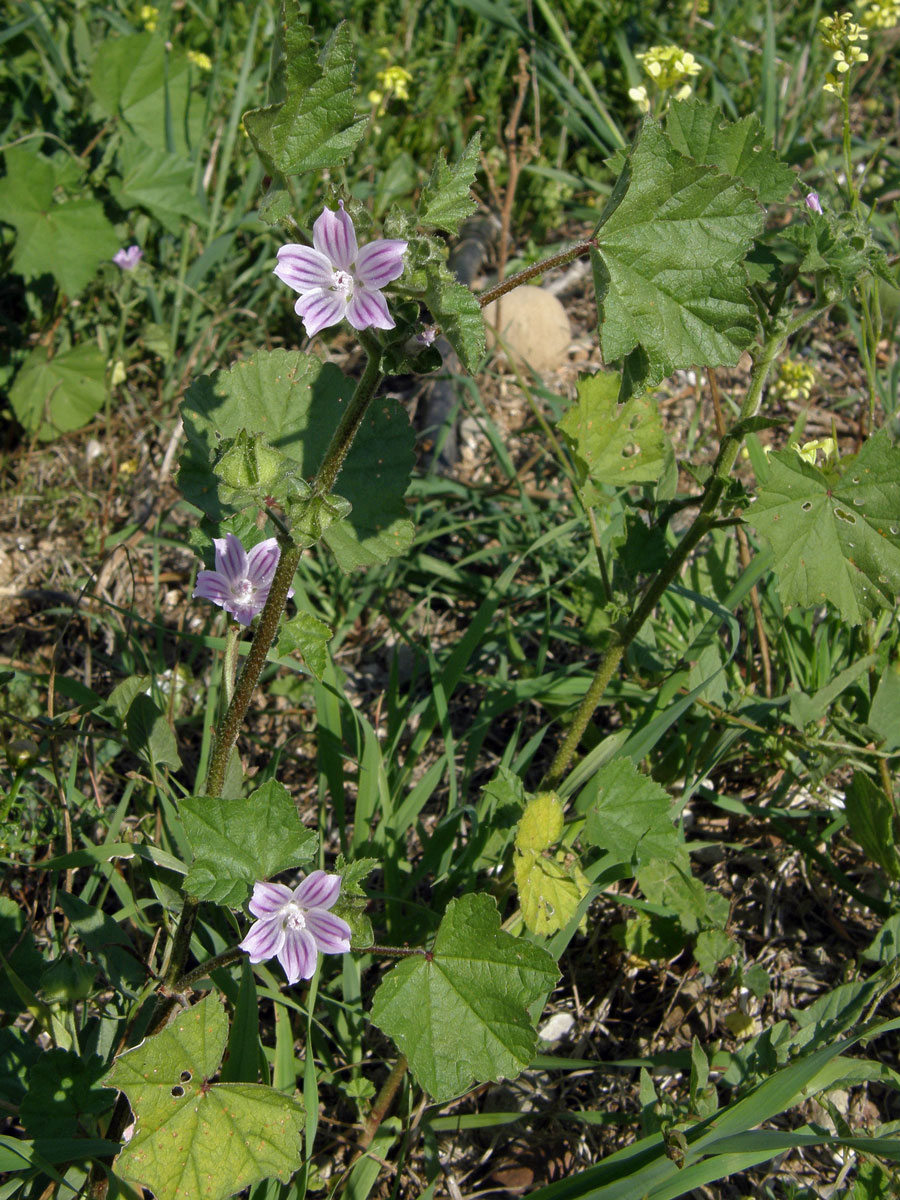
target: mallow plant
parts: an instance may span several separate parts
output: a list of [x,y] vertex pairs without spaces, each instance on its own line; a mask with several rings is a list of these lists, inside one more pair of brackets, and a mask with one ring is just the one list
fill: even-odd
[[[810,321],[891,273],[858,194],[840,209],[807,194],[753,116],[734,122],[695,98],[671,99],[663,124],[646,115],[630,148],[610,162],[618,183],[586,237],[478,297],[448,271],[446,245],[470,211],[479,146],[475,138],[455,162],[436,161],[412,211],[392,209],[379,229],[337,181],[364,133],[354,93],[351,34],[342,26],[320,50],[293,0],[285,0],[272,58],[269,103],[243,117],[270,184],[259,213],[287,239],[274,257],[274,273],[297,314],[297,350],[267,350],[192,381],[181,406],[186,441],[177,482],[198,523],[194,539],[204,558],[192,601],[226,613],[222,696],[205,777],[175,804],[161,778],[182,762],[170,730],[140,680],[116,689],[108,712],[139,744],[160,793],[160,818],[172,841],[108,842],[41,865],[61,872],[126,860],[146,911],[162,911],[147,975],[134,971],[134,950],[100,905],[59,892],[67,920],[105,980],[104,1002],[82,1021],[32,997],[35,1019],[46,1032],[42,1083],[68,1095],[48,1142],[36,1098],[21,1109],[30,1140],[3,1163],[13,1180],[61,1179],[72,1191],[212,1200],[250,1188],[254,1197],[303,1196],[311,1185],[325,1075],[331,1093],[342,1081],[313,1051],[312,1030],[325,1019],[357,1050],[369,1038],[395,1055],[348,1170],[329,1184],[365,1196],[375,1185],[387,1147],[375,1137],[403,1080],[439,1105],[483,1082],[514,1078],[534,1061],[540,1015],[559,978],[562,952],[585,931],[593,900],[614,882],[634,878],[649,908],[680,917],[704,970],[741,957],[727,931],[728,905],[695,878],[676,801],[640,767],[659,728],[673,722],[729,664],[737,648],[735,613],[763,574],[774,572],[782,605],[823,608],[868,631],[873,650],[872,699],[894,682],[877,654],[900,590],[900,452],[874,418],[867,441],[822,460],[789,444],[767,455],[757,435],[780,424],[766,409],[767,381],[779,354]],[[242,777],[241,738],[269,656],[300,655],[314,679],[325,674],[330,629],[304,611],[286,616],[301,556],[313,546],[351,575],[407,553],[416,534],[404,501],[414,461],[414,436],[405,409],[381,388],[386,376],[439,369],[438,330],[473,374],[484,360],[483,304],[583,255],[592,268],[604,369],[581,379],[556,431],[573,485],[574,520],[588,540],[605,615],[589,686],[560,723],[550,722],[529,756],[503,766],[485,789],[478,822],[455,824],[438,880],[418,879],[417,908],[440,905],[415,925],[377,918],[397,944],[376,946],[371,921],[391,900],[374,847],[396,862],[388,809],[367,815],[381,837],[353,836],[333,861],[275,776],[252,789]],[[825,1039],[782,1037],[738,1098],[718,1109],[702,1047],[693,1052],[691,1115],[541,1194],[548,1196],[676,1196],[800,1144],[858,1145],[846,1131],[755,1135],[753,1128],[840,1076],[834,1060],[853,1046],[852,1014]],[[704,676],[644,722],[599,741],[585,738],[592,717],[648,620],[672,588],[703,613]],[[753,361],[745,393],[728,408],[713,465],[687,465],[695,484],[682,492],[653,391],[674,370],[732,367],[747,353]],[[736,573],[726,602],[684,592],[681,569],[719,530],[754,529],[760,549]],[[363,358],[356,378],[316,354],[316,338],[335,325],[353,333]],[[359,983],[356,1012],[321,997],[340,972]],[[315,212],[294,212],[292,182],[313,174],[321,183]],[[883,776],[859,767],[870,811],[892,811]],[[488,622],[519,563],[511,564],[476,620]],[[349,964],[363,954],[386,969],[354,975]],[[294,1016],[306,1018],[307,1039],[296,1058]],[[898,1157],[898,1141],[884,1136],[868,1148]],[[747,447],[754,470],[734,471]],[[641,553],[653,534],[652,566]],[[774,206],[789,219],[766,222]]]

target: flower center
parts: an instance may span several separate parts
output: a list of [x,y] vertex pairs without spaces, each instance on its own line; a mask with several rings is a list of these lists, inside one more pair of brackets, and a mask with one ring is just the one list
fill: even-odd
[[352,274],[348,272],[340,270],[336,270],[333,274],[332,290],[338,293],[345,299],[349,300],[353,292],[354,282],[354,278]]
[[288,907],[283,919],[283,928],[287,931],[303,930],[306,926],[306,919],[304,913],[298,906],[291,904]]
[[233,599],[238,602],[248,601],[252,598],[254,590],[253,585],[249,579],[244,578],[235,582],[232,586],[231,591]]

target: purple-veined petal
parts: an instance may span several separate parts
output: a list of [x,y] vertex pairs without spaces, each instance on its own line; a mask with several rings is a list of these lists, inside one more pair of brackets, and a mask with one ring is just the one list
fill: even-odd
[[358,252],[354,273],[356,280],[366,288],[379,289],[400,276],[405,268],[404,254],[408,245],[406,241],[394,239],[380,239],[366,245]]
[[232,533],[228,533],[224,539],[213,539],[216,552],[216,568],[231,584],[246,577],[247,571],[247,556],[239,538]]
[[293,894],[292,889],[283,884],[264,882],[255,882],[248,906],[254,917],[263,918],[271,916],[279,911],[291,901]]
[[300,978],[307,979],[311,978],[315,971],[318,954],[315,940],[312,934],[306,929],[287,930],[283,945],[278,953],[278,959],[285,971],[289,984],[296,983]]
[[395,328],[395,322],[391,316],[385,299],[380,291],[371,291],[363,287],[357,287],[347,307],[346,317],[349,322],[357,331],[372,327],[383,329]]
[[296,291],[303,293],[318,288],[326,288],[330,286],[333,278],[333,269],[330,259],[324,254],[314,248],[296,244],[289,244],[280,248],[277,253],[278,264],[272,273]]
[[311,337],[321,330],[340,322],[345,315],[346,301],[336,294],[322,289],[318,289],[299,298],[295,305],[295,312],[302,318],[307,335]]
[[208,600],[219,605],[224,605],[230,598],[229,581],[218,571],[202,570],[198,573],[195,589],[193,593],[193,598],[200,598]]
[[315,249],[327,257],[335,268],[347,271],[355,260],[357,255],[357,240],[352,220],[344,211],[341,201],[338,213],[325,207],[313,226],[313,241]]
[[313,936],[320,951],[324,953],[347,953],[350,949],[350,941],[351,931],[349,925],[342,919],[331,913],[319,908],[308,912],[306,916],[307,927]]
[[336,874],[328,874],[322,870],[315,870],[308,875],[294,890],[292,897],[293,901],[306,909],[320,908],[327,909],[332,907],[339,895],[342,881],[341,876]]
[[268,588],[271,584],[280,556],[280,551],[277,540],[273,537],[260,542],[248,552],[248,562],[247,577],[256,588]]
[[263,605],[255,605],[251,607],[244,606],[234,607],[227,607],[227,611],[231,612],[240,625],[249,626],[253,620],[262,610]]
[[248,952],[251,963],[257,963],[281,954],[286,937],[281,920],[277,918],[271,918],[267,920],[258,920],[253,924],[245,937],[239,944],[240,948]]

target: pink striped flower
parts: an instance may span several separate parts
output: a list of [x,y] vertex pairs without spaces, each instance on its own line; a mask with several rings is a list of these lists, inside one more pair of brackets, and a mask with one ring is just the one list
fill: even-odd
[[[236,535],[228,533],[225,538],[213,539],[215,550],[215,570],[200,570],[192,597],[209,600],[233,615],[239,623],[246,626],[262,611],[267,600],[274,574],[280,558],[280,549],[276,538],[265,539],[247,552]],[[293,595],[293,588],[288,594]]]
[[300,294],[294,310],[302,319],[308,337],[345,319],[357,330],[369,328],[390,329],[395,326],[381,289],[401,275],[405,267],[404,256],[408,242],[396,239],[379,239],[359,248],[352,219],[345,213],[342,200],[338,212],[325,208],[313,226],[313,247],[296,244],[285,245],[277,251],[278,264],[274,270],[277,277]]
[[319,953],[336,954],[350,951],[351,928],[345,921],[328,911],[338,899],[342,876],[317,870],[308,875],[294,890],[282,884],[261,882],[255,883],[249,905],[250,911],[257,919],[239,945],[248,953],[251,964],[277,957],[284,970],[289,984],[313,977]]

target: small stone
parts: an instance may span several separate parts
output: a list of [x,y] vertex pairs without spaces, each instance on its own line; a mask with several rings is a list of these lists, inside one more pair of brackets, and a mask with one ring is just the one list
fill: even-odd
[[565,364],[572,335],[568,318],[564,307],[556,297],[540,287],[522,286],[484,307],[488,347],[493,347],[496,341],[494,333],[496,329],[509,351],[518,359],[526,363],[539,374],[544,374]]

